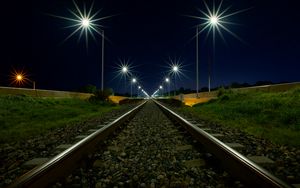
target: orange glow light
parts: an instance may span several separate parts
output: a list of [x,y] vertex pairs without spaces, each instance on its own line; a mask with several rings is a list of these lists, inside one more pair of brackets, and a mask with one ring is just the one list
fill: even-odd
[[16,71],[18,70],[13,70],[13,71],[10,77],[11,83],[11,85],[14,85],[21,86],[29,82],[29,79],[28,79],[25,71],[24,70]]
[[23,79],[23,76],[21,75],[17,75],[16,78],[19,82],[20,81]]

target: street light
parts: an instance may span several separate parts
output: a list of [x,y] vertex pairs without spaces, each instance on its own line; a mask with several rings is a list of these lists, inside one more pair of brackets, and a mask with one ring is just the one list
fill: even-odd
[[[219,19],[217,15],[211,15],[209,18],[209,23],[213,29],[213,49],[212,64],[215,64],[215,29],[217,28],[219,32],[220,32],[218,28],[219,23]],[[212,66],[210,60],[208,63],[208,90],[210,93],[211,89],[211,72]]]
[[[202,31],[202,29],[199,33],[199,29],[200,25],[197,25],[196,28],[196,98],[200,97],[199,96],[199,36],[198,36]],[[209,19],[209,25],[214,28],[212,29],[215,30],[215,26],[216,28],[219,23],[219,19],[218,16],[214,15],[210,15],[208,21]],[[210,93],[211,75],[211,71],[210,64],[209,62],[208,81],[208,85],[209,91]],[[213,53],[213,58],[215,55]],[[214,63],[214,59],[213,59],[213,64]],[[214,34],[215,36],[215,32],[214,30]],[[215,53],[215,52],[216,51],[212,52]]]
[[176,76],[179,71],[179,66],[177,65],[173,65],[172,67],[172,71],[174,75],[174,97],[176,94],[176,88],[177,90],[176,81]]
[[[95,20],[93,20],[88,16],[90,15],[84,15],[84,17],[81,17],[81,26],[86,32],[86,38],[87,36],[87,31],[88,31],[92,34],[93,38],[94,36],[91,30],[91,29],[95,31],[97,33],[102,36],[102,41],[101,56],[102,54],[101,61],[101,91],[105,90],[104,89],[104,47],[105,37],[104,30],[100,29],[101,28],[96,28],[97,24],[94,24],[94,27],[92,22]],[[80,14],[80,10],[78,8],[78,10]],[[93,7],[91,7],[90,12],[92,8]],[[99,29],[100,31],[100,32],[98,31]],[[97,20],[99,20],[98,18]],[[74,2],[75,4],[75,1]],[[84,11],[85,13],[85,10]]]
[[133,78],[131,81],[131,99],[132,97],[132,85],[137,82],[136,78]]
[[14,70],[12,77],[12,82],[10,83],[14,84],[19,85],[19,86],[24,84],[25,83],[31,82],[32,83],[32,87],[35,91],[36,88],[36,84],[35,81],[33,81],[28,78],[27,77],[25,73],[26,72],[20,71],[22,72],[18,72]]
[[118,63],[116,69],[117,67],[117,76],[120,76],[122,80],[123,77],[124,79],[124,94],[126,94],[127,82],[127,77],[130,77],[131,76],[133,71],[132,72],[132,67],[130,62],[128,61],[130,60],[122,59],[118,59],[119,62]]
[[84,18],[83,20],[82,18],[81,24],[83,27],[88,28],[90,24],[90,22],[89,18]]
[[165,78],[165,82],[167,83],[168,87],[168,95],[170,98],[170,79],[169,78]]
[[[92,26],[91,21],[89,17],[88,17],[81,19],[81,27],[83,28],[87,31],[88,29],[91,33],[91,29],[92,29],[98,33],[98,34],[102,36],[102,41],[101,56],[102,54],[101,59],[101,91],[105,90],[104,89],[104,53],[105,37],[104,30],[103,30],[99,28],[96,29],[96,28]],[[92,36],[94,37],[93,33]],[[100,32],[98,31],[99,29],[100,31]]]
[[218,16],[214,15],[210,16],[210,21],[211,25],[215,25],[214,26],[218,24],[219,21]]
[[83,10],[81,10],[74,0],[73,1],[73,3],[76,9],[76,11],[69,10],[69,12],[75,17],[73,18],[54,15],[49,14],[51,16],[69,21],[73,22],[73,24],[65,28],[77,28],[70,34],[69,34],[63,42],[64,42],[73,36],[78,32],[80,33],[79,35],[79,39],[77,40],[80,40],[83,34],[85,36],[86,44],[87,49],[88,47],[88,37],[90,34],[95,41],[95,37],[94,32],[98,34],[102,37],[102,47],[101,56],[102,54],[101,63],[101,91],[103,91],[104,87],[104,44],[105,36],[104,31],[99,27],[104,27],[96,22],[112,17],[112,16],[101,17],[99,18],[95,18],[100,11],[95,12],[97,13],[92,14],[91,15],[94,3],[93,2],[89,10],[86,10],[85,5]]
[[172,68],[173,72],[178,72],[178,66],[176,65],[175,64]]
[[16,78],[16,80],[20,82],[21,80],[22,82],[23,76],[21,75],[17,75]]
[[[85,18],[83,18],[81,22],[81,27],[85,29],[87,31],[88,29],[91,33],[91,29],[92,29],[98,33],[100,36],[101,34],[102,39],[101,58],[101,91],[105,90],[104,89],[104,53],[105,37],[104,30],[103,30],[99,28],[96,29],[96,28],[92,26],[91,21],[89,17]],[[92,36],[94,37],[93,33]]]
[[161,84],[159,87],[159,90],[161,90],[160,95],[163,96],[163,92],[162,89],[163,91],[163,86]]
[[126,87],[127,83],[126,85],[127,79],[126,80],[128,73],[128,67],[124,65],[124,66],[121,67],[121,72],[124,77],[125,82],[124,83],[124,94],[126,94]]
[[197,43],[199,43],[198,39],[199,27],[197,24],[196,29],[196,98],[200,97],[199,96],[199,44]]
[[121,69],[123,74],[127,74],[128,70],[127,66],[123,66],[122,69]]
[[[200,35],[203,31],[208,30],[206,37],[207,38],[212,31],[213,49],[213,57],[212,62],[214,65],[215,57],[215,46],[216,32],[218,33],[225,43],[225,38],[222,32],[220,31],[224,30],[231,35],[237,39],[243,42],[244,42],[239,36],[227,28],[226,25],[236,25],[236,24],[226,19],[227,18],[243,12],[249,10],[249,8],[247,9],[240,10],[230,13],[228,13],[230,7],[228,7],[222,10],[222,5],[223,1],[221,1],[217,8],[214,3],[213,8],[209,8],[208,4],[204,1],[205,6],[206,8],[206,12],[199,10],[203,15],[203,17],[195,16],[189,16],[189,17],[204,21],[205,22],[201,24],[196,26],[197,33],[196,34],[196,60],[197,82],[197,92],[198,90],[198,39],[198,35]],[[210,92],[211,86],[211,64],[209,61],[208,82],[208,86]],[[199,26],[201,26],[201,30],[199,32]],[[198,96],[198,91],[197,94]]]
[[137,93],[138,91],[137,96],[139,97],[140,96],[140,92],[139,92],[141,88],[141,86],[138,86],[138,88]]
[[183,72],[182,68],[183,66],[180,59],[181,58],[177,59],[178,58],[172,59],[169,57],[169,63],[168,61],[169,67],[168,76],[172,77],[173,75],[174,79],[174,97],[176,94],[176,78],[179,77],[179,79],[181,75],[185,76],[185,74]]
[[163,92],[162,89],[163,91],[163,86],[161,85],[160,84],[159,89],[160,93],[158,93],[162,96],[161,97],[163,96]]

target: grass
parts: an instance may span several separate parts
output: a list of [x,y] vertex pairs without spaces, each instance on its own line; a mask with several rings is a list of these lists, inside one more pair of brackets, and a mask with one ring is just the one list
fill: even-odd
[[229,127],[236,128],[256,136],[267,139],[275,143],[300,147],[300,88],[297,88],[284,92],[243,91],[222,90],[218,99],[213,100],[207,103],[196,105],[192,108],[184,107],[182,110],[191,112],[196,115],[205,120],[223,125]]
[[92,118],[94,118],[119,107],[106,103],[92,103],[84,100],[68,98],[61,99],[47,98],[35,98],[27,96],[11,96],[0,96],[0,143],[5,143],[25,139],[38,134],[42,134],[53,129],[64,126],[71,126],[78,122],[80,122]]

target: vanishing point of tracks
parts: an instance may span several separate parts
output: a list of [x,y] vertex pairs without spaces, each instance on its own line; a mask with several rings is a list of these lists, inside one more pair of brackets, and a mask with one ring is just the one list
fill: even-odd
[[101,126],[91,134],[45,163],[36,167],[16,180],[10,187],[289,187],[289,186],[217,139],[212,135],[208,134],[202,127],[204,125],[189,122],[156,101],[145,101],[135,108],[109,123]]

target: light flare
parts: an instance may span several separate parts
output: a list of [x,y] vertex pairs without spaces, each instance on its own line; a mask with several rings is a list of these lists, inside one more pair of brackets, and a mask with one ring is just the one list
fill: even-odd
[[84,3],[83,8],[84,9],[80,9],[77,3],[73,0],[74,8],[75,6],[75,11],[68,9],[68,10],[71,14],[74,17],[69,17],[61,16],[50,14],[49,15],[54,17],[68,21],[70,24],[69,26],[65,27],[66,29],[70,28],[74,28],[74,31],[69,34],[63,41],[64,42],[65,42],[76,34],[78,33],[79,34],[78,38],[78,42],[80,41],[83,36],[84,36],[86,44],[86,48],[88,49],[88,45],[89,37],[90,35],[96,42],[95,33],[101,36],[102,37],[104,37],[103,32],[103,30],[104,26],[99,24],[98,22],[112,17],[113,16],[107,16],[96,18],[95,17],[99,14],[101,10],[99,10],[92,14],[94,6],[94,1],[91,5],[88,12]]
[[212,39],[214,44],[215,42],[216,34],[220,34],[219,35],[226,44],[226,42],[224,36],[222,32],[223,31],[225,31],[235,38],[244,43],[245,43],[239,36],[229,29],[228,25],[239,25],[235,23],[228,20],[228,18],[237,14],[239,14],[248,10],[252,8],[249,8],[236,11],[230,13],[229,11],[231,7],[231,6],[228,7],[223,9],[222,7],[223,3],[223,0],[222,0],[218,6],[216,7],[215,3],[213,0],[213,4],[211,9],[205,0],[204,3],[206,11],[199,9],[197,10],[203,15],[201,16],[192,16],[188,15],[188,17],[204,21],[203,23],[197,25],[196,27],[199,27],[199,32],[195,35],[199,35],[205,31],[207,31],[207,33],[205,39],[206,40],[211,33],[212,35]]
[[13,69],[13,70],[10,77],[11,82],[10,84],[12,85],[21,86],[29,83],[30,81],[27,77],[27,75],[25,71],[23,70],[17,70]]
[[83,27],[87,28],[87,26],[88,28],[90,24],[90,20],[87,18],[83,18],[85,19],[82,19],[81,23]]
[[167,63],[168,63],[169,71],[168,75],[171,76],[179,77],[180,79],[180,75],[184,75],[182,76],[186,77],[183,73],[183,66],[181,60],[181,58],[177,58],[171,59],[169,56],[169,59]]
[[218,24],[218,20],[219,20],[217,16],[214,15],[210,17],[210,23],[213,25],[217,25]]

